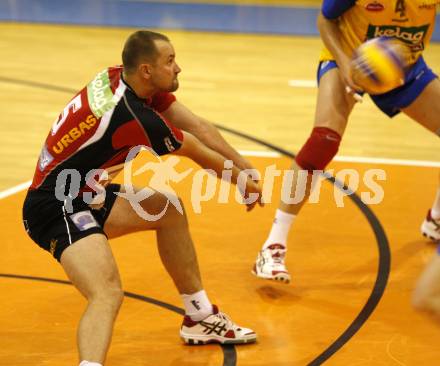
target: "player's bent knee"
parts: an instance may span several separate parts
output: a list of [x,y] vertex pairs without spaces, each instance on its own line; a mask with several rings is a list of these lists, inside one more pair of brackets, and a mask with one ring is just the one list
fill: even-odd
[[177,220],[182,219],[186,221],[186,214],[184,206],[184,204],[181,198],[176,195],[173,195],[168,197],[169,201],[167,209],[165,215],[166,218],[169,218],[174,220],[179,219]]
[[112,308],[117,309],[121,306],[124,298],[124,292],[122,288],[120,280],[116,270],[115,272],[107,273],[103,270],[102,276],[102,280],[97,283],[94,287],[88,298],[89,301],[102,303],[112,307]]
[[311,172],[315,170],[323,170],[331,161],[337,153],[338,151],[341,140],[341,136],[337,132],[326,127],[314,127],[310,136],[295,158],[296,162],[301,168]]
[[119,309],[121,306],[123,302],[124,298],[124,291],[120,288],[111,291],[110,295],[112,299],[112,302],[117,309]]
[[99,291],[88,299],[90,303],[91,302],[104,304],[106,307],[110,307],[113,311],[118,311],[122,304],[124,297],[124,293],[121,287],[110,287]]

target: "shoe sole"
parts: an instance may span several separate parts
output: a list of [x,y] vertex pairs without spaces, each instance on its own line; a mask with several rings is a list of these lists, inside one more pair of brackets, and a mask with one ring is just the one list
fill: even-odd
[[436,243],[440,243],[440,239],[437,235],[437,237],[433,236],[432,231],[428,226],[427,228],[424,222],[421,227],[421,232],[423,236],[428,238],[434,242]]
[[427,238],[428,238],[432,241],[436,243],[440,243],[440,239],[436,239],[436,238],[430,235],[425,232],[422,232],[422,235]]
[[265,279],[268,280],[272,280],[286,284],[289,284],[291,279],[290,275],[285,273],[280,273],[274,276],[269,276],[258,274],[254,269],[250,272],[254,275],[259,278]]
[[185,343],[189,345],[202,345],[214,343],[223,344],[227,345],[228,344],[244,344],[255,343],[257,339],[257,337],[251,337],[244,339],[230,339],[221,337],[220,339],[209,337],[209,336],[201,338],[197,338],[191,337],[181,336],[181,338],[184,342]]

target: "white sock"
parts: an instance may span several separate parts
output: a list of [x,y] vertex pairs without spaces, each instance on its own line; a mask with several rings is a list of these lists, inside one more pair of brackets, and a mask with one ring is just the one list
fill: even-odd
[[437,191],[437,192],[433,205],[431,209],[431,217],[434,219],[440,219],[440,187]]
[[81,366],[103,366],[100,363],[92,362],[84,360],[78,365]]
[[296,216],[277,209],[276,213],[270,233],[265,243],[264,244],[262,249],[266,249],[269,246],[273,244],[281,244],[287,248],[287,239],[290,228]]
[[191,295],[185,294],[181,294],[184,304],[185,310],[185,314],[195,321],[199,321],[204,319],[213,313],[213,307],[207,296],[205,290],[201,290]]

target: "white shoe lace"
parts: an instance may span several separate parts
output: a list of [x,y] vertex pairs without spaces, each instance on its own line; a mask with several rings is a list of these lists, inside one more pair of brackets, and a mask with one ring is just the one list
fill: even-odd
[[225,313],[219,312],[216,314],[214,314],[218,317],[223,320],[226,324],[227,329],[233,328],[234,324],[230,318]]
[[279,249],[267,249],[266,252],[266,257],[268,260],[268,262],[270,262],[275,265],[282,266],[284,267],[285,250]]

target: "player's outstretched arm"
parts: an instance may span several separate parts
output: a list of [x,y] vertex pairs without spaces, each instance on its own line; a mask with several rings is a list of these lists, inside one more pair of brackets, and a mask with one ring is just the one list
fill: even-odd
[[[189,158],[205,169],[212,169],[217,175],[217,177],[221,177],[224,169],[226,158],[217,152],[207,146],[190,133],[183,131],[184,137],[182,146],[172,154],[184,156]],[[252,209],[257,203],[261,206],[263,206],[261,189],[257,183],[251,179],[251,177],[240,169],[234,164],[231,170],[232,175],[231,178],[231,182],[235,184],[239,183],[239,179],[244,179],[245,188],[245,192],[242,193],[245,199],[251,194],[257,194],[258,198],[251,203],[247,204],[248,211]]]
[[215,126],[211,122],[204,118],[196,115],[183,105],[177,101],[172,103],[168,109],[161,113],[168,120],[174,125],[179,128],[190,133],[197,138],[204,144],[228,159],[233,161],[235,165],[241,169],[253,169],[253,166],[230,145],[226,141]]

